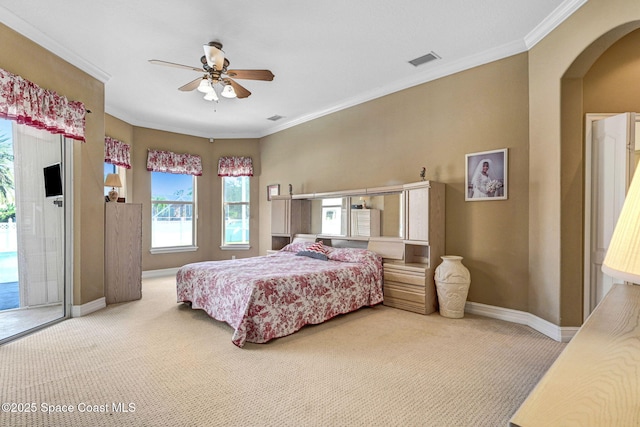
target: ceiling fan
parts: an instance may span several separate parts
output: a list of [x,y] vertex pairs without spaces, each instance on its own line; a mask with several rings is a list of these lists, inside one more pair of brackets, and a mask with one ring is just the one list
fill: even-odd
[[178,88],[181,91],[191,91],[195,89],[205,94],[203,99],[218,102],[219,100],[216,85],[221,84],[220,95],[227,98],[246,98],[250,96],[251,92],[231,78],[253,80],[273,81],[274,76],[270,70],[229,70],[228,67],[231,62],[226,58],[220,42],[213,41],[203,46],[204,54],[200,59],[202,64],[202,68],[193,67],[155,59],[148,61],[153,64],[182,68],[195,71],[201,73],[204,71],[204,75]]

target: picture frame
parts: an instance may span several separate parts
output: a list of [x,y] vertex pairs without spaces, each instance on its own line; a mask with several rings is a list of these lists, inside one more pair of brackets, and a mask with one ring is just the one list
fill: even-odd
[[466,154],[465,173],[465,201],[485,201],[506,200],[508,197],[508,148]]
[[271,201],[272,196],[278,196],[280,191],[280,185],[278,184],[267,185],[267,201]]

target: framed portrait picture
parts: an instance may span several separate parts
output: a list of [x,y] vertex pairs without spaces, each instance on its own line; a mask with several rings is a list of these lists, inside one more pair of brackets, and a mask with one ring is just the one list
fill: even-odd
[[267,200],[270,201],[271,201],[272,196],[276,196],[279,195],[279,191],[280,185],[278,184],[267,185]]
[[466,154],[466,168],[465,170],[466,182],[465,201],[479,201],[506,200],[508,196],[508,148],[496,150]]

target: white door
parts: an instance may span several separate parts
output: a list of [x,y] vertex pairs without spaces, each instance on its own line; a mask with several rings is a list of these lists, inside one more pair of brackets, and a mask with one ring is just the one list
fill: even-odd
[[613,278],[604,274],[600,269],[623,204],[632,172],[633,159],[632,152],[635,142],[635,113],[624,113],[591,122],[591,153],[590,172],[587,166],[585,183],[587,190],[586,206],[590,208],[590,221],[585,225],[589,227],[589,237],[585,240],[590,243],[585,252],[588,259],[587,274],[589,278],[588,289],[585,289],[585,318],[589,315],[610,289],[614,282]]
[[15,125],[13,143],[15,157],[14,165],[17,230],[18,270],[20,293],[20,308],[27,308],[48,305],[60,305],[60,314],[64,314],[62,304],[64,296],[64,212],[62,200],[62,168],[55,170],[55,174],[45,173],[46,170],[62,164],[62,140],[60,136],[24,125]]

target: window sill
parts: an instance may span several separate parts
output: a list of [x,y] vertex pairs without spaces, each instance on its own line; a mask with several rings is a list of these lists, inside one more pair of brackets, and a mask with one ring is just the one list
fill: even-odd
[[227,245],[225,246],[220,246],[220,249],[223,250],[250,250],[252,246],[248,245]]
[[175,253],[184,252],[190,252],[197,251],[199,247],[195,246],[186,246],[182,247],[171,247],[155,248],[151,248],[150,251],[151,254]]

